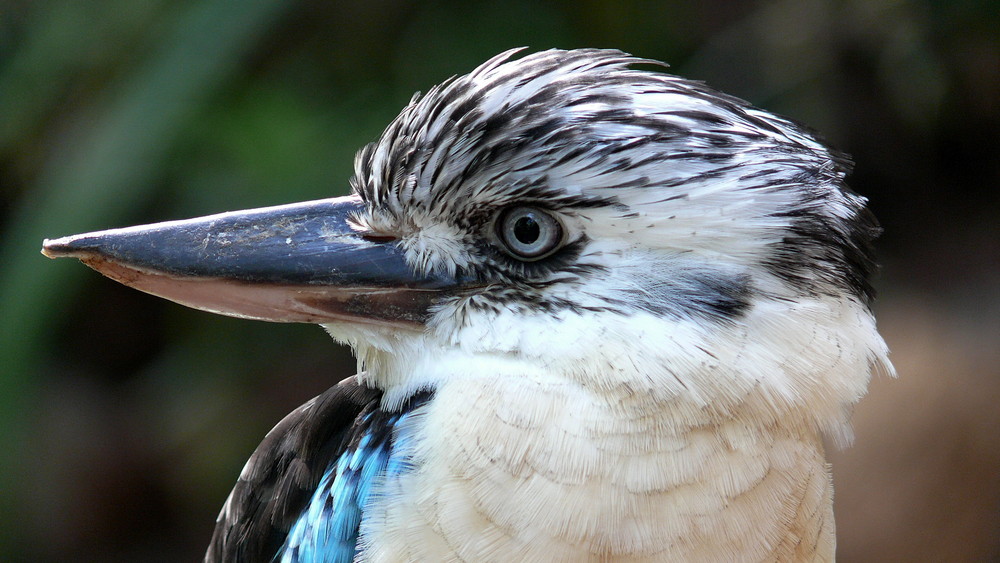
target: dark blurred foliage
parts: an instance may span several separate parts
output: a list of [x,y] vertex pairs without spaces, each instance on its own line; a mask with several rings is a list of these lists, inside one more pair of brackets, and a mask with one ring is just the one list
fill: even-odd
[[318,327],[245,322],[192,311],[124,288],[69,260],[50,263],[37,253],[43,237],[343,194],[356,149],[374,138],[416,90],[423,90],[510,47],[612,47],[672,63],[672,70],[809,124],[855,157],[853,187],[870,198],[884,224],[881,323],[901,372],[899,381],[878,380],[857,413],[858,445],[835,456],[841,561],[981,560],[1000,556],[1000,329],[998,206],[1000,99],[1000,10],[989,0],[779,0],[770,2],[526,1],[499,2],[371,0],[367,2],[174,0],[0,1],[0,444],[0,561],[174,561],[200,558],[225,495],[255,444],[281,416],[355,369],[348,351],[335,347]]

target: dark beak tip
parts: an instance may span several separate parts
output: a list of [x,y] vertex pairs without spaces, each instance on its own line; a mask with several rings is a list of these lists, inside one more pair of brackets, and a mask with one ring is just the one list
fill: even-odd
[[41,253],[45,256],[52,259],[66,256],[67,249],[66,238],[52,239],[44,239],[42,246]]
[[90,253],[93,249],[84,244],[81,244],[79,236],[68,236],[55,239],[44,239],[41,252],[45,256],[53,259],[67,257],[75,257],[80,258]]

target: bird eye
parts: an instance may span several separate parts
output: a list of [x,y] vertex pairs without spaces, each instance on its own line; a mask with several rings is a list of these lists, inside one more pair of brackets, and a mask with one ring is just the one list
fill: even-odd
[[535,207],[520,206],[508,208],[502,212],[497,222],[497,234],[505,249],[514,257],[522,260],[533,261],[541,259],[549,255],[559,247],[563,241],[563,230],[561,225],[550,213]]

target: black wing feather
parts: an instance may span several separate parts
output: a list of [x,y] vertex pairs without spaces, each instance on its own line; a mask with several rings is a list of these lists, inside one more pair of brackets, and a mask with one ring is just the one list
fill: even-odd
[[351,437],[349,432],[358,416],[380,402],[382,391],[361,385],[354,376],[342,381],[289,414],[270,431],[249,459],[219,516],[204,562],[270,562],[284,543],[289,530],[305,507],[327,468],[346,449]]

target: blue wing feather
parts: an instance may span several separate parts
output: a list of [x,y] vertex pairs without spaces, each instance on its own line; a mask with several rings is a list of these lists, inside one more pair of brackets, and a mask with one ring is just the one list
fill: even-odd
[[411,469],[406,447],[409,437],[401,430],[408,427],[404,423],[415,410],[430,398],[430,393],[422,393],[403,404],[401,412],[387,412],[379,410],[368,413],[357,420],[355,437],[349,446],[326,471],[307,505],[290,530],[285,543],[274,559],[283,563],[323,562],[337,563],[354,561],[359,549],[359,534],[365,508],[387,476],[394,476]]

